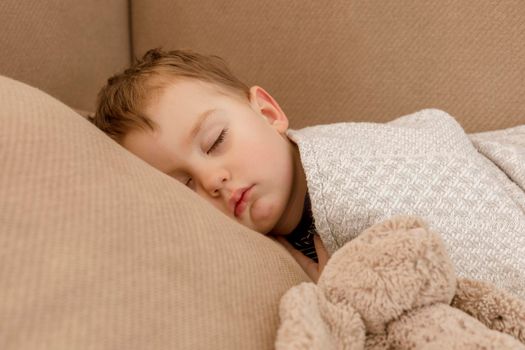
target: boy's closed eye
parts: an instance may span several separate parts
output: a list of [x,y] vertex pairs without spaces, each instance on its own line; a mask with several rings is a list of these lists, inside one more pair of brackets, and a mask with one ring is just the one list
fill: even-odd
[[[226,128],[222,130],[222,131],[215,142],[214,143],[207,152],[207,154],[209,154],[211,153],[223,142],[228,131],[228,128]],[[185,185],[188,186],[190,181],[191,181],[191,178],[189,178],[188,181],[186,181]]]
[[207,153],[208,154],[214,151],[214,149],[220,145],[223,142],[226,135],[228,131],[228,128],[224,128],[215,142]]

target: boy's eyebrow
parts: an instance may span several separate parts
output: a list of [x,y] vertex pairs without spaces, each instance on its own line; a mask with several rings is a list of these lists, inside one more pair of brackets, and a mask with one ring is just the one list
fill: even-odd
[[205,111],[201,114],[198,116],[197,120],[186,141],[186,144],[190,144],[202,127],[205,121],[212,113],[216,111],[216,110],[217,109],[213,108]]

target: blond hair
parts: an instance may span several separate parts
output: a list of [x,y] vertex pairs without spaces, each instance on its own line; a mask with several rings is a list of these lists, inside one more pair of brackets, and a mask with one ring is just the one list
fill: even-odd
[[160,48],[155,48],[146,52],[140,60],[136,58],[136,62],[122,72],[114,75],[107,80],[107,84],[100,90],[97,96],[97,104],[95,113],[87,117],[92,123],[120,144],[125,135],[132,130],[141,129],[154,131],[158,126],[152,119],[145,114],[145,110],[152,98],[162,92],[165,87],[174,82],[178,78],[192,78],[212,83],[236,96],[249,100],[249,88],[233,75],[222,58],[214,55],[204,55],[188,50],[180,50],[164,51]]

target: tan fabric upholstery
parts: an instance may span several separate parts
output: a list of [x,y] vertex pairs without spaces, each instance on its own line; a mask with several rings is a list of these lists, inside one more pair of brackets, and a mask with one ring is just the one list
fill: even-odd
[[391,1],[343,0],[330,1],[304,0],[283,1],[187,0],[151,0],[147,1],[133,1],[132,12],[134,54],[139,57],[149,48],[157,46],[168,48],[192,48],[198,51],[217,54],[225,58],[233,70],[248,83],[261,85],[273,94],[296,128],[308,125],[338,121],[385,121],[426,108],[439,108],[456,116],[468,133],[513,126],[525,122],[525,20],[525,3],[520,0],[499,1],[481,0],[476,2],[451,0],[431,1],[405,0]]
[[289,287],[309,279],[283,248],[269,238],[243,227],[200,199],[196,194],[123,149],[71,109],[37,89],[0,76],[0,157],[2,164],[0,175],[0,348],[12,350],[29,349],[71,350],[94,349],[272,349],[278,324],[278,301]]
[[0,0],[0,74],[11,77],[42,89],[72,107],[89,110],[94,110],[96,94],[110,75],[128,65],[130,61],[130,42],[127,0],[97,1],[70,0],[36,1]]
[[152,47],[185,48],[221,55],[247,84],[264,86],[277,100],[291,119],[291,128],[340,121],[387,121],[423,108],[440,108],[457,117],[468,133],[525,124],[525,46],[525,4],[521,0],[468,2],[451,0],[433,1],[402,0],[387,2],[360,0],[337,0],[329,2],[310,0],[268,1],[199,0],[33,1],[1,0],[0,5],[0,74],[28,83],[56,97],[61,103],[37,90],[5,78],[0,79],[0,280],[0,349],[154,349],[159,348],[224,349],[271,349],[277,327],[277,302],[287,288],[307,278],[287,253],[268,239],[240,226],[198,199],[195,195],[119,147],[71,109],[93,111],[97,92],[110,76]]

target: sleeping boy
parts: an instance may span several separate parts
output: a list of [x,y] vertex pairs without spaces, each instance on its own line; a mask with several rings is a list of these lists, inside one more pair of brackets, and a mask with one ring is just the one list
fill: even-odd
[[[478,149],[486,146],[486,134],[468,136],[457,122],[444,111],[425,110],[385,123],[340,123],[308,127],[300,130],[289,129],[288,118],[275,99],[260,86],[248,87],[233,75],[221,58],[182,50],[167,51],[152,49],[125,71],[111,77],[99,93],[96,112],[89,120],[125,148],[157,169],[187,186],[230,218],[255,231],[274,237],[284,245],[313,281],[317,280],[330,255],[348,241],[373,224],[397,214],[420,215],[435,229],[441,233],[460,276],[485,280],[525,297],[525,201],[524,184],[517,183],[500,169],[498,160],[483,156]],[[525,130],[519,127],[510,131],[525,134]]]

